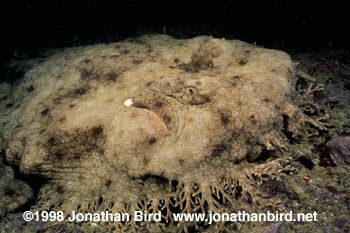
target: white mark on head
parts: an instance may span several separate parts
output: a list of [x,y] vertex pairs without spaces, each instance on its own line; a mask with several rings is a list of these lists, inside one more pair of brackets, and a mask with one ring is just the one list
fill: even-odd
[[125,107],[129,107],[133,105],[134,102],[133,99],[129,98],[130,99],[125,100],[123,104]]

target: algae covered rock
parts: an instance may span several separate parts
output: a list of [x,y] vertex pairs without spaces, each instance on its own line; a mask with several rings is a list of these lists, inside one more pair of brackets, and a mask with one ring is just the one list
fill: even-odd
[[[288,143],[285,132],[297,133],[304,114],[296,107],[295,69],[290,57],[282,51],[260,48],[242,41],[216,39],[205,36],[182,40],[163,35],[153,35],[134,38],[120,42],[67,49],[52,55],[26,72],[24,78],[0,101],[1,149],[6,150],[6,160],[19,166],[22,173],[43,175],[52,181],[42,188],[35,208],[63,210],[68,213],[74,210],[89,211],[107,209],[118,212],[122,211],[131,212],[136,209],[155,211],[162,210],[163,221],[170,222],[173,209],[182,212],[219,210],[246,205],[246,200],[258,205],[273,202],[263,198],[258,187],[266,179],[280,176],[283,158],[255,163],[262,151],[282,151],[287,149]],[[119,229],[130,229],[130,223],[119,223]]]

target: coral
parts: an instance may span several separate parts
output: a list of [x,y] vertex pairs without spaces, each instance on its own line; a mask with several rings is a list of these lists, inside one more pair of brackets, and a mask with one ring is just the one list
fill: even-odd
[[[278,180],[290,170],[288,151],[289,143],[286,133],[298,137],[305,134],[309,126],[324,129],[322,121],[307,116],[297,106],[305,102],[313,87],[295,91],[296,73],[294,65],[289,56],[281,51],[259,48],[244,42],[235,40],[229,41],[203,36],[185,40],[178,40],[162,34],[135,38],[120,42],[67,49],[53,55],[27,71],[24,77],[6,97],[11,104],[0,102],[1,115],[0,120],[1,149],[6,150],[6,160],[20,167],[20,171],[29,174],[39,174],[51,180],[41,188],[37,202],[32,208],[38,210],[62,210],[69,215],[72,211],[93,212],[105,210],[132,213],[135,209],[153,212],[162,211],[162,221],[154,224],[141,222],[115,222],[108,226],[119,231],[152,231],[178,225],[185,231],[190,227],[203,227],[203,223],[177,223],[172,220],[171,213],[178,212],[188,213],[197,212],[205,213],[209,211],[224,212],[267,207],[278,210],[280,201],[263,192],[262,185],[268,180]],[[267,159],[260,158],[266,151],[274,155]],[[225,224],[218,224],[219,228],[225,228]]]
[[292,132],[294,138],[310,138],[315,136],[319,136],[319,131],[326,131],[330,125],[329,119],[329,115],[325,112],[321,112],[321,108],[316,104],[315,104],[313,100],[315,92],[319,92],[324,90],[323,85],[315,83],[313,79],[306,74],[299,72],[297,74],[308,82],[299,82],[297,85],[297,90],[298,108],[302,111],[296,111],[297,113],[294,119],[291,121],[287,118],[289,128],[286,130]]

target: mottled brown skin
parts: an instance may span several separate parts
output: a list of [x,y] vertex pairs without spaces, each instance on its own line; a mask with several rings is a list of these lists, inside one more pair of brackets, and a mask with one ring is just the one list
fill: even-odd
[[[20,166],[23,173],[40,173],[53,181],[42,188],[37,208],[46,209],[53,203],[56,209],[70,211],[78,208],[90,208],[88,204],[102,197],[105,202],[113,200],[115,210],[120,210],[125,203],[133,208],[142,200],[170,200],[172,195],[180,195],[180,191],[195,185],[202,193],[202,201],[211,199],[212,186],[225,182],[225,186],[232,181],[230,177],[240,181],[240,185],[253,194],[254,187],[247,177],[253,171],[258,172],[265,170],[246,161],[254,162],[263,150],[273,150],[285,145],[285,137],[282,132],[284,115],[289,117],[289,126],[294,127],[293,122],[300,113],[295,105],[295,80],[293,63],[288,55],[279,51],[258,48],[240,41],[227,41],[204,37],[199,37],[189,40],[178,40],[165,36],[145,37],[138,39],[143,43],[121,42],[114,44],[75,48],[59,53],[27,72],[26,77],[14,90],[12,98],[18,107],[7,107],[7,101],[1,102],[1,109],[7,109],[0,119],[0,123],[7,123],[7,128],[0,131],[2,139],[1,147],[6,150],[7,160]],[[24,96],[21,91],[29,88],[29,93]],[[232,188],[239,183],[233,181]]]

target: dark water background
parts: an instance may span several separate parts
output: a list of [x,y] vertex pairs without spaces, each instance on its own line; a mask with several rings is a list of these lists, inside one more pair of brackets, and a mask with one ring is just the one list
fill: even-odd
[[349,20],[347,8],[341,1],[304,1],[270,0],[259,1],[245,0],[201,1],[143,1],[133,0],[117,1],[16,1],[0,4],[1,40],[1,63],[9,59],[36,55],[39,50],[91,44],[105,42],[110,42],[146,33],[166,33],[181,38],[187,38],[199,35],[212,35],[216,37],[234,38],[272,48],[307,48],[316,49],[328,47],[349,48],[348,43],[350,37],[347,32]]

